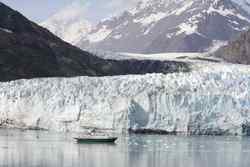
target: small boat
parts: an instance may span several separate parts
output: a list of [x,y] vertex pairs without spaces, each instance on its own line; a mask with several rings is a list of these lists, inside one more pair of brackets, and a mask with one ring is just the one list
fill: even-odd
[[87,136],[85,137],[78,137],[74,138],[77,142],[78,143],[113,143],[119,138],[115,137],[101,136]]

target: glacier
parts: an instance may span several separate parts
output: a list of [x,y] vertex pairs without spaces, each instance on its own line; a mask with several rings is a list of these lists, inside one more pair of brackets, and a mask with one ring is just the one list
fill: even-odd
[[214,134],[219,135],[229,134],[238,135],[249,135],[250,123],[250,70],[249,66],[199,61],[199,63],[192,63],[192,71],[187,73],[134,75],[109,77],[87,77],[65,78],[46,78],[26,80],[22,80],[0,83],[0,126],[10,128],[20,128],[43,129],[52,131],[71,132],[81,132],[91,127],[109,131],[113,129],[118,133],[130,131],[163,131],[169,133],[176,133],[206,135]]

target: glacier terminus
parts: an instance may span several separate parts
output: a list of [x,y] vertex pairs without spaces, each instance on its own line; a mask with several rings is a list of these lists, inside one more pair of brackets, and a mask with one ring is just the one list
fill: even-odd
[[190,61],[192,68],[191,72],[164,74],[131,75],[127,76],[99,77],[52,78],[46,78],[26,80],[20,80],[3,83],[0,83],[0,125],[9,128],[17,128],[40,129],[56,131],[61,131],[80,132],[84,130],[88,127],[93,127],[105,130],[114,129],[119,133],[130,131],[137,132],[157,132],[190,134],[209,135],[223,135],[227,134],[240,135],[249,135],[250,131],[250,69],[245,65],[236,65],[228,63],[220,63],[204,61]]

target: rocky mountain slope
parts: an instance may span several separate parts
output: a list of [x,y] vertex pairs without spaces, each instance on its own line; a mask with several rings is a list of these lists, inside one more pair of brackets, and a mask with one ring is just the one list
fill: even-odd
[[128,74],[142,74],[156,72],[162,72],[164,73],[178,71],[188,71],[188,64],[176,62],[148,61],[143,61],[131,60],[123,61],[103,60],[79,49],[63,41],[45,29],[28,20],[22,15],[0,2],[0,81],[6,81],[24,78],[47,77],[67,77],[87,75],[92,76],[119,75]]
[[224,47],[223,47],[216,52],[215,51],[215,56],[222,58],[227,61],[232,63],[247,64],[249,65],[250,63],[250,30],[242,34],[239,38],[239,39],[231,41],[229,44]]
[[180,0],[176,1],[166,0],[144,0],[139,2],[137,6],[134,9],[126,11],[120,15],[100,22],[87,36],[84,36],[76,45],[82,48],[124,52],[154,53],[165,52],[201,52],[206,51],[223,44],[227,41],[238,36],[238,34],[248,29],[250,24],[250,16],[246,7],[243,10],[242,6],[246,6],[245,1],[241,1],[231,0]]

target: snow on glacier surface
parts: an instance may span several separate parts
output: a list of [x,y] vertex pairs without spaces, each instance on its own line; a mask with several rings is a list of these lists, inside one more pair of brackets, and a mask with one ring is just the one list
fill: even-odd
[[[99,57],[104,59],[121,60],[128,60],[132,59],[143,60],[147,59],[148,60],[155,60],[166,61],[164,60],[173,61],[186,61],[188,60],[183,58],[185,57],[190,59],[199,57],[203,57],[207,55],[207,53],[191,52],[171,52],[165,53],[147,54],[134,53],[120,52],[113,52],[98,50],[89,50],[87,51]],[[217,58],[212,58],[215,59]]]
[[144,129],[157,130],[163,130],[169,132],[179,132],[197,134],[210,134],[215,133],[238,134],[242,134],[243,130],[243,124],[247,126],[250,121],[250,70],[247,66],[239,65],[208,63],[193,64],[193,71],[189,73],[175,73],[166,75],[160,74],[137,75],[95,78],[95,77],[58,78],[23,80],[14,81],[7,83],[0,83],[0,124],[11,127],[36,127],[58,131],[81,131],[88,127],[94,127],[104,129],[115,129],[118,133],[130,129],[137,130]]

